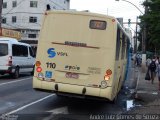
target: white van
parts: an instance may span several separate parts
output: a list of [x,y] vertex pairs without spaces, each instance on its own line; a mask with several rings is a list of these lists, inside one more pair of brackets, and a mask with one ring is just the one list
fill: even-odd
[[18,78],[20,73],[28,72],[29,73],[33,74],[35,58],[34,59],[34,54],[32,49],[30,45],[28,44],[22,43],[17,41],[16,39],[12,38],[0,38],[0,73],[1,75],[5,74],[9,74],[13,76],[13,78]]

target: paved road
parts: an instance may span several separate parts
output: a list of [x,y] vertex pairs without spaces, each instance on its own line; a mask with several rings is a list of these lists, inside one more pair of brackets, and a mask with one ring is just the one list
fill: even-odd
[[[68,115],[76,115],[75,118],[84,119],[90,119],[88,118],[93,116],[91,115],[106,114],[118,114],[123,113],[121,112],[125,110],[125,103],[128,98],[125,93],[127,92],[122,91],[119,96],[118,102],[115,104],[113,104],[109,102],[103,101],[89,100],[77,99],[62,97],[58,97],[54,94],[41,92],[33,90],[32,87],[32,77],[28,75],[23,75],[18,79],[13,79],[8,76],[0,76],[0,114],[12,114],[17,115],[17,114],[22,117],[31,117],[33,120],[33,117],[39,117],[43,116],[43,118],[50,119],[56,118],[55,115],[60,114],[67,114],[67,116],[59,116],[57,117],[62,117],[62,119],[68,117],[74,117]],[[80,116],[85,118],[80,118],[76,116]]]
[[23,75],[18,79],[13,79],[8,76],[1,76],[0,79],[0,114],[3,114],[11,111],[15,109],[31,102],[46,96],[50,94],[47,93],[37,92],[32,89],[32,77],[27,75]]

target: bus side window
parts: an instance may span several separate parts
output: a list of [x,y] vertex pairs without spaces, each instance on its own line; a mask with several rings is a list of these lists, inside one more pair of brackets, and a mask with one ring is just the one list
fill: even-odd
[[118,27],[117,31],[117,35],[116,48],[116,60],[119,60],[120,47],[121,46],[120,43],[120,29]]

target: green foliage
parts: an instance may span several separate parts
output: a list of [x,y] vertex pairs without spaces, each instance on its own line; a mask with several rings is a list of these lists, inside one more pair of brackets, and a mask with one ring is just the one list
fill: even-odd
[[145,14],[142,16],[140,16],[141,21],[140,28],[141,26],[141,30],[142,32],[145,28],[146,25],[147,36],[146,43],[146,47],[147,51],[151,51],[155,52],[160,50],[160,0],[150,0],[150,2],[146,2],[146,0],[143,4],[143,6],[147,8],[146,10],[147,10]]

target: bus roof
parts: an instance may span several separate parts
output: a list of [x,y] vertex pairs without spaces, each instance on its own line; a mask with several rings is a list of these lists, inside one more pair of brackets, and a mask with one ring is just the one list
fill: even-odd
[[61,14],[65,14],[63,13],[68,14],[78,15],[87,16],[95,16],[99,17],[104,18],[117,19],[115,17],[102,14],[96,13],[87,12],[83,11],[78,11],[64,10],[54,10],[50,11],[46,11],[46,14],[55,14],[56,13]]

